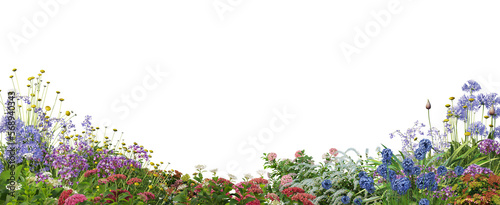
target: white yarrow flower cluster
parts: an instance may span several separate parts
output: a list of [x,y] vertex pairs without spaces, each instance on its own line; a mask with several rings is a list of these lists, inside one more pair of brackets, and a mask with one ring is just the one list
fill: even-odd
[[197,165],[194,167],[198,170],[202,170],[206,168],[206,165]]
[[18,183],[14,181],[13,180],[14,185],[11,185],[10,183],[6,185],[6,189],[10,190],[14,189],[16,191],[21,189],[22,188],[22,184]]
[[23,154],[23,157],[27,159],[31,159],[33,156],[33,154],[31,153],[27,153]]
[[180,190],[184,190],[182,189],[187,188],[187,185],[186,184],[182,184],[180,185],[179,185],[177,189]]
[[259,170],[258,169],[257,174],[262,177],[266,174],[265,170]]
[[216,168],[209,171],[213,173],[215,174],[218,170],[217,168]]
[[243,176],[248,179],[252,179],[254,177],[250,174],[248,173]]

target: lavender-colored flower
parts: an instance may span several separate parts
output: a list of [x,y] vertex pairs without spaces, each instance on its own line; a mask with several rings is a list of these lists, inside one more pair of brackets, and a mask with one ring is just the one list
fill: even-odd
[[464,172],[464,168],[460,166],[456,166],[454,170],[456,175],[459,176],[463,174]]
[[426,153],[424,149],[420,148],[418,148],[415,152],[415,157],[417,160],[421,160],[425,159],[425,157]]
[[391,165],[391,159],[393,154],[391,150],[391,149],[386,148],[386,150],[385,148],[382,152],[382,158],[383,156],[382,162],[388,165]]
[[366,172],[362,171],[360,171],[358,175],[358,176],[361,180],[362,177],[366,177],[367,176]]
[[442,175],[446,174],[447,170],[445,166],[439,166],[437,170],[437,172],[439,176],[444,176]]
[[490,169],[478,166],[478,165],[473,164],[469,166],[464,170],[463,174],[471,174],[472,177],[475,177],[475,175],[480,174],[489,174],[493,173]]
[[481,86],[477,82],[473,80],[470,80],[462,86],[462,90],[465,92],[469,93],[473,93],[478,91],[481,90]]
[[478,121],[473,123],[468,127],[467,132],[469,132],[473,135],[487,136],[488,134],[486,127],[481,121]]
[[426,139],[422,139],[419,143],[419,148],[422,148],[425,153],[429,152],[432,148],[432,144],[430,140]]
[[429,203],[430,203],[428,199],[424,198],[423,198],[419,201],[419,205],[429,205]]

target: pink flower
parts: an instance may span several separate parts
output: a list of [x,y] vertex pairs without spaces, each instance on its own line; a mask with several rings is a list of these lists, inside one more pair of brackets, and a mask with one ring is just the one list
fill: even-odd
[[66,199],[64,205],[76,205],[78,203],[86,201],[88,199],[84,196],[86,195],[80,194],[76,194]]
[[271,161],[275,160],[277,158],[277,154],[272,152],[268,154],[268,160]]
[[289,175],[284,175],[281,179],[281,184],[282,186],[286,186],[290,185],[293,181],[292,177]]
[[330,154],[331,155],[335,157],[338,155],[338,150],[335,148],[330,148],[329,152]]
[[298,150],[295,154],[295,157],[298,158],[302,156],[301,153],[302,155],[302,150]]

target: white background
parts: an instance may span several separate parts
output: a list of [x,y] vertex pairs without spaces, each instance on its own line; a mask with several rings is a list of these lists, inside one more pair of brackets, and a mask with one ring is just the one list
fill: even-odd
[[[9,77],[15,67],[25,95],[27,77],[36,75],[40,69],[45,69],[44,80],[49,80],[51,93],[59,90],[65,99],[63,110],[72,110],[79,114],[75,123],[79,127],[84,115],[92,115],[94,125],[103,127],[106,123],[124,133],[125,143],[137,142],[154,151],[153,162],[171,162],[170,168],[192,174],[196,164],[206,164],[209,169],[218,168],[226,178],[226,170],[240,177],[247,173],[257,176],[255,171],[262,168],[262,152],[276,152],[279,158],[294,158],[295,150],[304,149],[319,162],[322,154],[332,147],[342,150],[353,147],[361,151],[368,147],[373,156],[375,147],[385,144],[396,150],[402,147],[399,138],[389,140],[389,133],[398,129],[405,130],[418,120],[428,125],[425,103],[430,98],[432,123],[440,128],[445,115],[444,105],[449,97],[462,95],[461,87],[468,79],[476,79],[487,91],[500,90],[500,34],[498,1],[442,1],[420,0],[380,1],[293,1],[287,0],[265,1],[235,0],[131,1],[1,1],[0,8],[0,89],[6,90],[12,87]],[[260,142],[260,151],[245,143],[267,128],[276,116],[273,110],[281,111],[285,108],[296,117],[267,143]],[[355,46],[357,50],[346,58],[341,45]],[[383,22],[377,22],[373,12],[391,16]],[[150,70],[160,69],[161,75],[151,74]],[[143,87],[144,79],[155,88]],[[123,103],[128,97],[133,105]],[[54,4],[44,10],[46,2]],[[360,35],[367,35],[363,44]],[[240,171],[229,169],[235,165]]]

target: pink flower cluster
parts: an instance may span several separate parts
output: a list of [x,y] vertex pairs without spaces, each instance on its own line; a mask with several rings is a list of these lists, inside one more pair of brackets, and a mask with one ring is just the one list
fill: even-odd
[[139,183],[143,181],[142,180],[138,178],[132,178],[126,182],[128,183],[126,184],[130,185],[135,183]]
[[80,194],[76,194],[66,199],[64,205],[76,205],[78,203],[86,201],[88,199],[84,196],[86,195]]
[[281,184],[282,186],[286,186],[290,185],[293,181],[292,177],[289,175],[286,175],[282,176],[281,180]]
[[313,199],[317,198],[316,197],[316,196],[310,194],[304,193],[299,193],[295,194],[295,195],[291,197],[291,199],[296,201],[300,201],[305,205],[315,205],[310,201],[308,200]]
[[268,154],[268,160],[271,161],[275,160],[277,158],[277,154],[272,152]]
[[335,158],[338,154],[338,150],[335,148],[330,148],[329,151],[330,155],[334,156]]
[[302,150],[299,150],[295,153],[295,157],[298,158],[302,156],[303,152]]
[[139,197],[140,195],[144,201],[144,202],[148,202],[147,201],[155,198],[154,194],[150,192],[144,192],[142,193],[138,193]]

